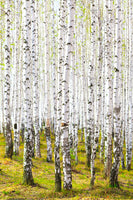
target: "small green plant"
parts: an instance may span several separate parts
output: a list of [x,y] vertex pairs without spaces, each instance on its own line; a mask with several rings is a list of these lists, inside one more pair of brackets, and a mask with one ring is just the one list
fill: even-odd
[[70,155],[72,160],[76,160],[75,159],[74,151],[71,147],[70,151]]
[[15,191],[16,194],[20,194],[20,191]]
[[10,193],[8,191],[4,191],[2,192],[4,195],[8,195]]

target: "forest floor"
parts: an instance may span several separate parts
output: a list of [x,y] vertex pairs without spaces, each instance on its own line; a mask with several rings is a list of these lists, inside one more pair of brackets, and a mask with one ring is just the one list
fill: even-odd
[[[44,199],[53,199],[57,200],[61,199],[66,200],[70,200],[70,199],[74,200],[105,199],[133,199],[133,164],[132,166],[132,170],[128,172],[127,170],[122,170],[120,165],[119,176],[120,189],[116,188],[109,188],[109,179],[105,180],[103,172],[104,166],[100,161],[99,156],[99,152],[97,152],[96,165],[96,174],[95,185],[92,189],[90,186],[90,176],[91,178],[90,170],[85,164],[86,157],[85,152],[85,147],[84,142],[79,141],[78,150],[78,154],[79,162],[77,166],[74,161],[74,156],[72,156],[72,179],[73,190],[69,191],[62,190],[62,192],[54,192],[54,161],[50,163],[46,163],[46,152],[47,154],[46,145],[46,139],[42,133],[41,136],[41,152],[42,158],[33,158],[33,174],[35,185],[34,187],[24,185],[22,184],[23,170],[23,145],[21,142],[20,149],[20,156],[13,156],[12,160],[4,158],[5,146],[5,140],[2,133],[0,136],[0,199],[32,200],[33,199],[39,200]],[[53,145],[54,150],[54,138],[52,139]],[[53,161],[54,159],[54,153],[53,155]],[[62,177],[63,180],[63,174]]]

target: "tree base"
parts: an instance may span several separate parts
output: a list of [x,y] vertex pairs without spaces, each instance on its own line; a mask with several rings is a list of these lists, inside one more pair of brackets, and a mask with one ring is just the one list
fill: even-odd
[[32,175],[28,175],[25,173],[24,172],[23,179],[23,184],[25,185],[29,185],[33,186],[34,184],[33,178]]
[[72,184],[65,184],[64,186],[64,190],[71,190],[72,188]]
[[128,164],[126,168],[127,168],[128,171],[132,170],[131,169],[131,164]]
[[110,187],[116,188],[120,188],[118,180],[117,170],[116,172],[117,168],[113,166],[113,167],[110,174]]
[[51,162],[52,160],[52,147],[51,142],[50,131],[50,127],[45,127],[46,140],[47,144],[47,162]]
[[92,155],[87,156],[89,155],[86,155],[86,165],[89,169],[90,168],[91,156]]
[[60,192],[61,190],[61,174],[56,173],[55,176],[55,190],[56,192]]
[[120,190],[119,182],[116,182],[112,183],[111,185],[111,182],[109,186],[112,188],[119,188]]
[[90,185],[90,187],[93,187],[94,186],[94,182],[95,178],[93,178],[95,177],[91,178]]
[[13,144],[12,142],[8,148],[6,145],[6,152],[5,157],[8,158],[12,159],[13,153]]

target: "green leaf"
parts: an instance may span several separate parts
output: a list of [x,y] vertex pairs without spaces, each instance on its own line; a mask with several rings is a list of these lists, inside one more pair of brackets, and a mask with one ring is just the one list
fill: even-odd
[[0,63],[1,66],[5,66],[5,64],[4,63]]

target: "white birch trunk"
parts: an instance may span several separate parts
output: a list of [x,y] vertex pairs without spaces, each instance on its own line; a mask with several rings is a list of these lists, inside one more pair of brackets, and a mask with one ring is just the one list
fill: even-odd
[[[90,127],[91,131],[91,142],[92,146],[91,157],[91,178],[90,185],[92,186],[94,185],[95,175],[95,164],[96,152],[98,140],[97,131],[97,127],[96,120],[97,122],[96,107],[96,97],[97,93],[96,88],[97,87],[96,82],[96,65],[97,65],[96,61],[95,54],[97,54],[96,49],[97,48],[96,45],[96,36],[97,18],[97,1],[95,1],[95,4],[92,0],[91,2],[91,6],[92,18],[91,25],[92,33],[91,37],[92,53],[91,57],[90,72],[90,84],[92,85],[89,85],[91,90],[92,94],[89,94],[91,98],[90,97],[89,101],[91,108],[89,108],[89,113],[91,110],[91,118],[90,123],[91,121]],[[94,92],[95,90],[95,94]]]
[[72,62],[71,64],[72,58],[72,35],[74,16],[74,0],[73,0],[68,4],[69,8],[69,12],[68,19],[69,20],[68,25],[67,41],[66,48],[66,55],[64,67],[63,87],[63,91],[62,114],[62,121],[61,125],[62,133],[62,146],[63,160],[63,164],[64,182],[64,188],[68,190],[72,188],[72,182],[71,163],[70,151],[69,138],[69,123],[71,123],[69,120],[69,84],[70,78],[69,80],[70,74],[70,66],[72,66]]
[[105,32],[105,46],[106,44],[105,51],[105,68],[106,80],[105,93],[106,91],[105,98],[106,112],[105,125],[106,123],[105,132],[105,177],[109,176],[112,164],[112,101],[113,103],[112,96],[112,57],[112,36],[111,25],[113,18],[113,10],[112,5],[110,0],[106,0],[105,6],[106,8],[105,13],[106,13]]
[[37,47],[38,41],[38,29],[37,31],[38,25],[38,2],[35,2],[35,0],[32,0],[31,12],[32,18],[31,28],[32,34],[32,59],[33,77],[33,112],[34,120],[35,138],[35,156],[37,157],[41,157],[40,148],[40,141],[39,124],[39,87],[38,78],[39,74],[38,61],[38,51]]
[[114,159],[112,169],[110,175],[110,185],[113,187],[119,187],[118,178],[119,167],[120,157],[120,119],[120,108],[121,110],[120,103],[120,96],[119,98],[120,92],[120,76],[121,60],[120,56],[121,40],[121,28],[120,30],[121,24],[120,11],[121,9],[120,4],[120,0],[117,0],[115,5],[116,9],[115,28],[116,33],[115,34],[116,37],[115,38],[116,43],[115,48],[115,56],[114,71],[115,69],[114,76],[114,110],[113,108],[114,114],[114,150],[113,148],[114,154]]
[[55,159],[55,189],[56,191],[60,191],[61,189],[61,177],[60,160],[60,147],[61,129],[62,111],[62,89],[63,71],[65,56],[65,33],[66,35],[65,30],[66,30],[65,26],[66,14],[66,10],[67,2],[63,0],[63,1],[61,0],[60,3],[59,23],[59,36],[58,57],[58,66],[57,70],[58,74],[57,75],[57,124],[55,132],[55,149],[54,153]]
[[51,143],[50,128],[50,76],[49,72],[50,66],[50,56],[49,58],[50,50],[49,36],[48,23],[48,13],[49,7],[48,2],[49,1],[45,0],[45,62],[46,60],[45,67],[45,87],[46,97],[45,95],[46,101],[46,117],[45,130],[47,146],[47,162],[50,162],[52,159],[52,147]]
[[133,76],[132,78],[133,73],[132,64],[133,59],[132,56],[132,47],[131,47],[133,39],[133,33],[132,28],[131,28],[133,23],[132,20],[133,20],[132,15],[133,17],[132,8],[132,1],[129,1],[127,9],[129,9],[128,16],[128,42],[128,55],[129,55],[128,59],[128,63],[127,74],[128,72],[127,86],[128,104],[128,111],[129,115],[128,130],[126,136],[126,166],[127,170],[129,170],[131,169],[132,153],[132,146],[133,130],[132,126],[133,118],[133,98],[132,100],[133,92],[132,88],[133,80]]
[[5,13],[6,11],[5,20],[6,25],[5,28],[5,47],[5,76],[4,93],[4,119],[5,127],[6,145],[6,157],[12,158],[13,150],[12,134],[11,131],[11,121],[10,104],[10,82],[10,68],[11,60],[10,43],[10,30],[11,26],[10,22],[11,10],[10,11],[11,2],[12,1],[8,0],[7,1],[5,5]]
[[16,69],[15,74],[15,82],[16,80],[15,85],[15,116],[14,133],[14,154],[17,155],[19,154],[20,133],[19,130],[19,123],[18,119],[19,120],[18,116],[19,111],[18,106],[19,106],[18,102],[19,98],[19,77],[20,79],[19,74],[19,51],[20,41],[19,36],[20,32],[19,28],[20,28],[19,22],[20,24],[20,5],[19,1],[16,0],[15,3],[15,8],[16,12],[15,17],[15,30],[16,28],[15,37],[15,71]]
[[56,129],[56,124],[57,108],[56,89],[56,45],[55,30],[55,15],[54,0],[51,1],[52,17],[52,55],[53,53],[52,58],[52,86],[53,102],[53,124],[54,134]]
[[30,16],[31,3],[29,0],[25,0],[27,1],[24,1],[24,9],[23,7],[24,16],[23,14],[24,20],[24,41],[23,54],[24,68],[23,75],[24,81],[23,79],[24,91],[24,116],[25,124],[24,143],[24,155],[23,174],[23,182],[26,184],[31,185],[33,184],[32,169],[32,129],[33,131],[32,122],[32,117],[31,115],[32,105],[31,86],[32,88],[31,81],[31,38],[31,14]]

